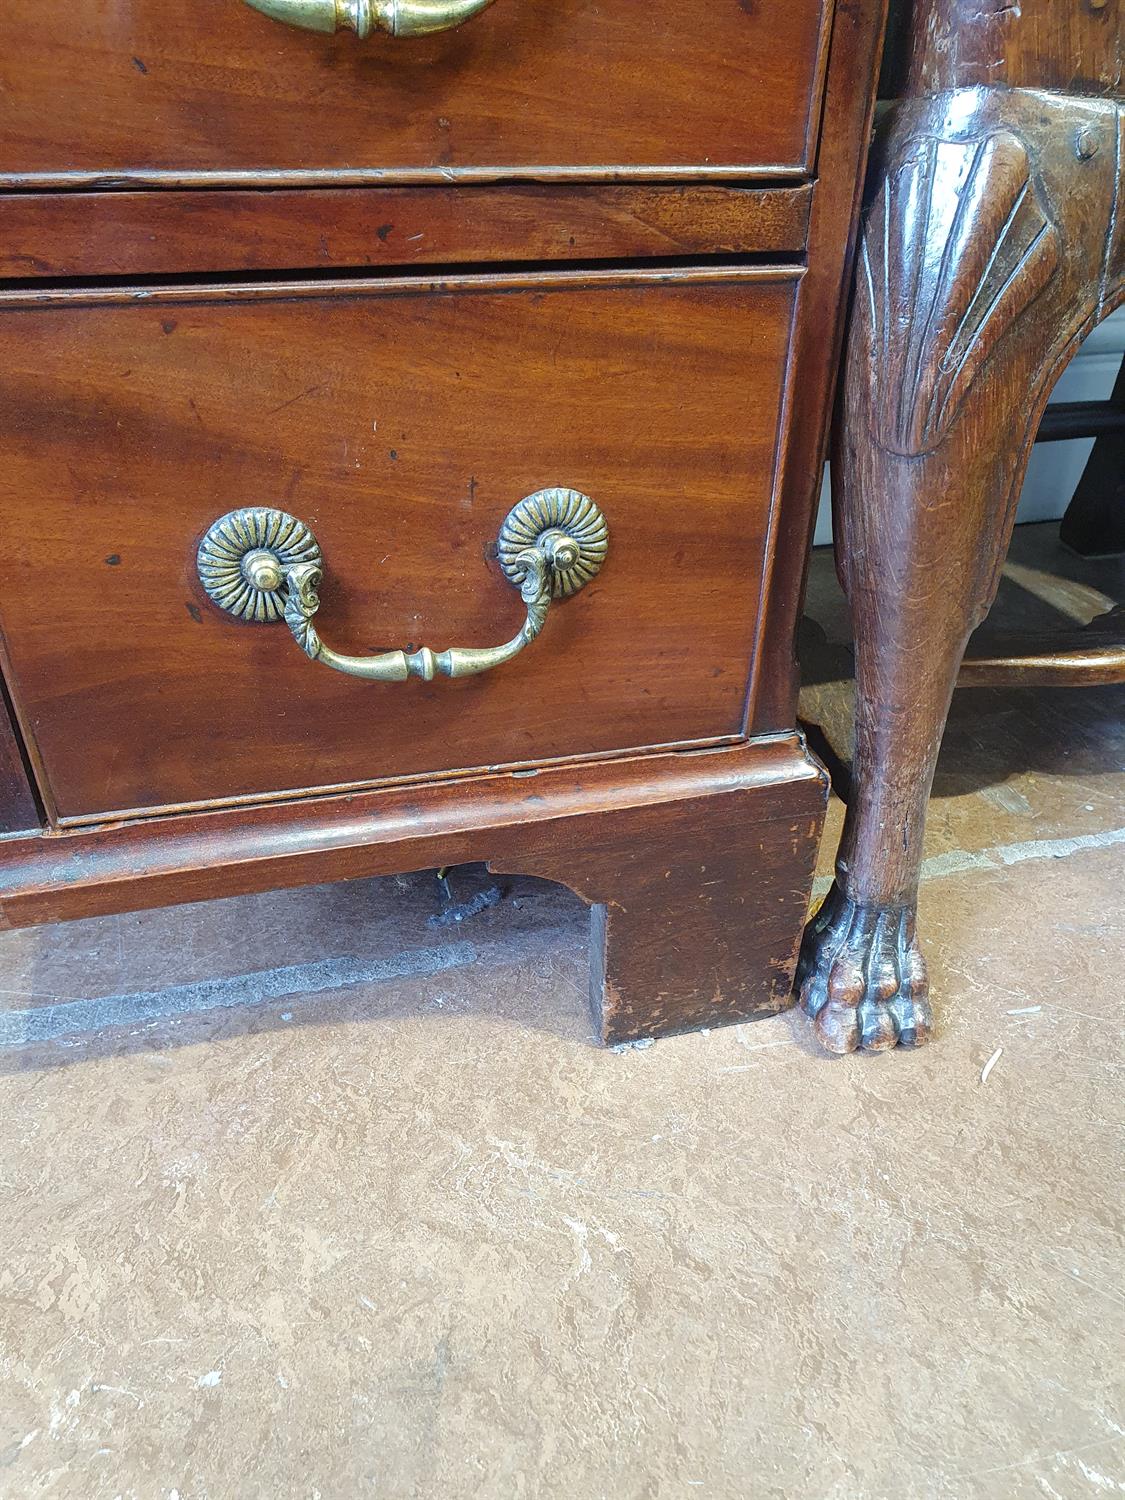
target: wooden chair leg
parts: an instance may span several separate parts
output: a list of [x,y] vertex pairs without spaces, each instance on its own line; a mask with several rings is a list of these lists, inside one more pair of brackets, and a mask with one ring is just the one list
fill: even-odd
[[932,1027],[926,970],[916,935],[915,915],[926,806],[949,703],[965,644],[993,597],[1038,416],[1064,355],[1100,310],[1101,245],[1084,243],[1084,223],[1106,222],[1072,200],[1107,187],[1085,176],[1073,150],[1075,119],[1034,110],[1020,93],[965,91],[956,110],[945,95],[901,106],[887,136],[881,188],[866,219],[834,460],[839,565],[853,615],[857,657],[857,718],[853,787],[832,891],[804,935],[797,980],[802,1003],[828,1050],[880,1049],[924,1041]]

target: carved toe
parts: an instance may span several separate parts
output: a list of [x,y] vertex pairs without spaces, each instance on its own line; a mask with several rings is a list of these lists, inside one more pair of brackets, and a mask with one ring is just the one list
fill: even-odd
[[926,1041],[933,1030],[925,963],[917,942],[913,908],[884,908],[857,905],[834,886],[806,930],[796,974],[800,1005],[813,1020],[815,1033],[825,1049],[838,1054],[859,1049],[878,1051],[901,1045],[914,1046]]
[[842,1054],[856,1050],[861,1044],[860,1029],[857,1011],[854,1007],[826,1004],[814,1016],[814,1031],[822,1046],[831,1053]]

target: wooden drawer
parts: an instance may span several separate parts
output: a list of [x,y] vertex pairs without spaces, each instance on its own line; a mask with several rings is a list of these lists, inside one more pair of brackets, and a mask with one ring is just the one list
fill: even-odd
[[[7,293],[0,302],[0,397],[5,413],[0,492],[6,542],[0,614],[13,697],[50,805],[62,819],[247,798],[654,745],[724,741],[743,732],[775,478],[789,335],[801,271],[755,269],[573,273],[50,294]],[[594,496],[607,518],[611,539],[603,571],[577,595],[554,605],[541,637],[513,662],[478,678],[387,684],[358,681],[306,660],[283,624],[245,624],[216,608],[196,573],[196,545],[212,521],[240,505],[278,506],[311,525],[325,554],[320,634],[341,652],[502,642],[520,625],[521,601],[500,570],[495,545],[505,512],[523,495],[556,484]]]
[[457,188],[412,186],[257,190],[253,189],[26,192],[0,193],[0,276],[10,279],[174,276],[249,273],[289,276],[309,267],[324,271],[491,262],[527,263],[712,257],[719,255],[796,256],[805,250],[815,189],[813,183],[761,186],[716,184],[472,184]]
[[502,0],[455,31],[421,38],[330,36],[294,30],[231,0],[115,0],[6,0],[0,8],[0,181],[51,183],[105,179],[207,181],[330,172],[352,181],[573,173],[588,175],[789,175],[808,172],[817,133],[829,0],[719,0],[702,8],[674,0]]

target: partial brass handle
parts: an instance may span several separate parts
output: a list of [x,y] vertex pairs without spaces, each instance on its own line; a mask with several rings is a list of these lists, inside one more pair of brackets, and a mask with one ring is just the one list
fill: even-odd
[[436,652],[425,646],[409,652],[397,650],[364,657],[341,654],[324,644],[313,624],[323,570],[319,545],[306,524],[283,512],[266,508],[245,508],[221,517],[209,529],[200,546],[197,563],[201,583],[215,604],[241,619],[266,623],[283,618],[305,655],[342,673],[374,681],[402,681],[414,676],[428,681],[439,675],[454,678],[479,674],[510,661],[540,634],[552,600],[574,594],[597,573],[607,552],[608,532],[604,517],[592,498],[572,489],[552,488],[525,497],[508,514],[499,533],[498,558],[508,580],[520,590],[527,616],[519,632],[503,645],[480,648],[455,647]]
[[325,33],[349,29],[365,40],[375,28],[397,37],[414,37],[454,29],[487,7],[491,0],[246,0],[247,4],[268,17],[299,28]]

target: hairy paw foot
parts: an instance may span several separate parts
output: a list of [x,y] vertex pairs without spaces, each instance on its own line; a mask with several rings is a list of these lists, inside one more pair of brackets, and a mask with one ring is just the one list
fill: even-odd
[[802,1007],[812,1019],[818,1038],[828,1051],[843,1053],[859,1049],[876,1050],[923,1043],[933,1030],[925,963],[916,939],[914,907],[883,908],[856,904],[834,885],[804,934],[797,969],[796,986]]

